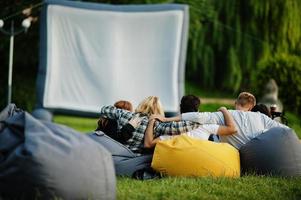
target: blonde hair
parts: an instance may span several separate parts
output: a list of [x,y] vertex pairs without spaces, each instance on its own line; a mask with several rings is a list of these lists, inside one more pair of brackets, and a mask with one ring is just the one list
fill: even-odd
[[241,92],[238,97],[236,101],[236,103],[242,106],[247,106],[245,105],[250,104],[254,107],[256,104],[256,99],[254,95],[248,92]]
[[141,113],[149,115],[154,114],[159,114],[163,116],[164,116],[164,110],[162,105],[158,97],[154,96],[149,96],[140,103],[134,112]]

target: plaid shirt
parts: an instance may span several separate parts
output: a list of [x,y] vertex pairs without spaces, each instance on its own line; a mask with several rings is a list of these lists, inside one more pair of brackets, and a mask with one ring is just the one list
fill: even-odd
[[[133,113],[126,110],[120,109],[113,106],[105,106],[101,108],[100,117],[106,117],[112,119],[116,119],[118,126],[117,130],[120,131],[122,127],[128,123],[134,116],[138,116],[143,119],[140,124],[133,133],[133,136],[127,141],[125,145],[132,151],[137,153],[141,151],[144,146],[144,136],[149,120],[147,116],[142,116],[138,113]],[[168,122],[160,122],[156,121],[154,128],[154,133],[156,137],[163,135],[177,135],[188,132],[199,127],[201,125],[198,123],[188,121]]]

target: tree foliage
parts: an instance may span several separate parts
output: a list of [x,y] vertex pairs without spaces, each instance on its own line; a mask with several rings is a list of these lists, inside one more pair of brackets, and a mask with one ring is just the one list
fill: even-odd
[[[251,90],[252,81],[256,80],[256,75],[260,65],[258,65],[261,61],[275,58],[274,55],[282,54],[300,59],[301,47],[301,1],[297,0],[251,0],[247,1],[241,0],[128,0],[85,0],[91,2],[98,2],[116,4],[175,3],[182,3],[190,5],[190,23],[187,58],[186,73],[186,79],[196,84],[206,90],[218,89],[234,93],[244,90]],[[28,102],[17,95],[25,93],[31,96],[30,101],[34,101],[34,82],[38,67],[39,23],[34,23],[27,34],[21,34],[15,38],[13,97],[14,102],[19,103],[26,108]],[[0,95],[5,96],[6,90],[9,38],[0,33],[0,61],[1,65],[0,70]],[[24,1],[26,0],[0,1],[1,13],[1,18],[5,17],[29,7],[42,1],[38,0]],[[5,21],[6,26],[12,18],[19,24],[24,17],[23,15],[18,15]],[[5,104],[5,98],[0,98],[0,108]],[[33,15],[39,16],[39,9],[33,9]],[[24,84],[24,77],[30,78],[30,84]]]
[[286,106],[286,108],[295,112],[301,114],[301,60],[299,57],[286,54],[276,54],[275,56],[267,58],[268,59],[263,60],[258,63],[258,71],[256,75],[257,81],[254,81],[257,95],[263,97],[262,90],[267,81],[272,78],[280,85],[279,94],[280,98]]
[[[300,55],[301,45],[301,2],[297,0],[284,1],[280,0],[267,0],[263,1],[257,0],[246,1],[238,0],[230,0],[224,1],[214,0],[208,1],[206,3],[206,10],[203,5],[195,4],[191,9],[191,17],[188,61],[187,72],[187,78],[192,80],[202,86],[206,89],[217,88],[233,92],[237,92],[240,90],[250,89],[251,85],[251,81],[257,69],[257,63],[278,53],[284,53],[292,55]],[[209,16],[203,15],[202,11],[208,10]]]

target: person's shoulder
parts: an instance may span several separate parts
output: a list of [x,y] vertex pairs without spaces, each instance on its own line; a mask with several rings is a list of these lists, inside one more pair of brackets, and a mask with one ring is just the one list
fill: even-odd
[[259,112],[244,111],[238,110],[229,110],[230,114],[231,113],[234,118],[238,117],[242,118],[257,119],[266,119],[264,118],[268,117],[263,114]]
[[236,116],[249,115],[247,114],[245,113],[249,113],[244,111],[238,110],[227,110],[233,115],[231,116]]
[[245,115],[251,119],[255,119],[263,121],[271,121],[272,119],[266,115],[262,113],[258,112],[246,111],[248,112],[243,112],[244,114]]

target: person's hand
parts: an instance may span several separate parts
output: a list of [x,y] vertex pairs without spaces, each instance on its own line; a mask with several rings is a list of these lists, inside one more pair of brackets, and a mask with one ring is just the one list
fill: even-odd
[[218,111],[222,111],[225,110],[223,111],[227,110],[227,108],[223,106],[219,108]]
[[136,129],[140,124],[142,120],[143,119],[136,116],[132,118],[129,122],[129,124],[130,124]]
[[150,120],[157,120],[163,122],[165,121],[165,117],[159,114],[154,114],[150,116],[149,119]]

